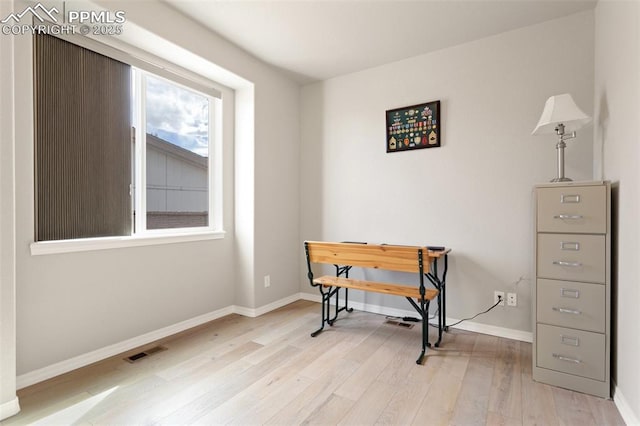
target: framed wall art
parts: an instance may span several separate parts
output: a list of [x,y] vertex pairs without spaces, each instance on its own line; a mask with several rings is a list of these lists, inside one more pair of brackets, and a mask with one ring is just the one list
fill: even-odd
[[386,153],[426,148],[440,147],[441,124],[440,117],[440,100],[425,103],[386,111],[386,126],[387,130],[386,145]]

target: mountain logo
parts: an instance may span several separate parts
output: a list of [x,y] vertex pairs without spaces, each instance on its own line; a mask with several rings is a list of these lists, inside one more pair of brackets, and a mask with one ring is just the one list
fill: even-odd
[[57,23],[57,18],[53,15],[59,13],[58,9],[54,7],[48,9],[39,3],[34,6],[29,6],[19,13],[11,13],[4,19],[0,23],[5,24],[12,20],[16,23],[19,23],[22,18],[30,12],[36,19],[43,23],[46,19],[53,22],[53,23]]

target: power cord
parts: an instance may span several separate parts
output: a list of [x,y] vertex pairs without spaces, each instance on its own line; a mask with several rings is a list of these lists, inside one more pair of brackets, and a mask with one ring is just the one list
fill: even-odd
[[[452,324],[448,324],[447,327],[452,327],[461,323],[464,321],[471,320],[475,318],[480,315],[487,313],[493,309],[497,306],[502,302],[502,296],[498,296],[498,301],[493,305],[486,310],[478,313],[471,317],[462,319]],[[405,322],[421,322],[420,318],[412,317],[404,317],[386,316],[385,319],[390,319],[401,320]],[[429,317],[429,319],[434,319],[438,314],[438,310],[434,315]],[[430,323],[428,324],[437,328],[439,325]]]
[[500,304],[502,301],[502,297],[498,295],[498,300],[496,303],[486,310],[475,315],[473,317],[462,319],[452,324],[447,325],[448,327],[452,327],[461,323],[461,322],[473,319],[482,314],[484,314],[490,311]]

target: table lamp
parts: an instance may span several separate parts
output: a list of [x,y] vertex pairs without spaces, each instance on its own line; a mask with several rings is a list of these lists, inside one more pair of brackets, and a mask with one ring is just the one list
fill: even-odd
[[591,121],[591,117],[587,116],[575,103],[571,95],[567,93],[549,97],[546,102],[542,114],[536,127],[531,134],[534,135],[556,133],[558,136],[558,142],[556,146],[557,152],[557,157],[558,177],[551,180],[551,182],[562,182],[571,181],[571,179],[564,176],[564,149],[566,146],[565,141],[576,137],[576,131]]

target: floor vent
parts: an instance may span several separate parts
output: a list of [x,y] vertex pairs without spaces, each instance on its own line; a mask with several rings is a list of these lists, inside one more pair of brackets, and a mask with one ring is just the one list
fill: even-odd
[[130,356],[123,359],[128,362],[133,363],[139,360],[154,354],[160,352],[167,350],[167,348],[163,346],[155,346],[144,351]]
[[386,320],[386,322],[384,323],[397,326],[404,328],[410,329],[414,327],[414,324],[409,323],[405,322],[398,321],[392,320]]

